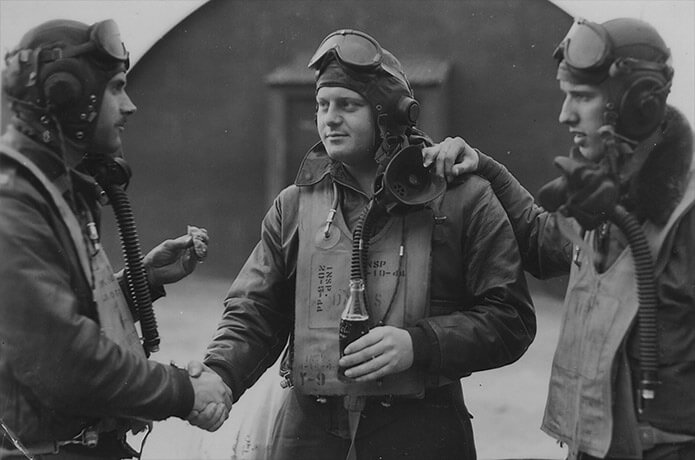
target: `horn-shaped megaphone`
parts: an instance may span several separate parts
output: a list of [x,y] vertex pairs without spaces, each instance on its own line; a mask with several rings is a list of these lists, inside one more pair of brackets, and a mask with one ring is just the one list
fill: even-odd
[[446,188],[446,183],[445,179],[435,174],[431,167],[427,168],[423,167],[423,159],[420,145],[411,145],[396,153],[386,168],[382,180],[382,186],[376,197],[378,203],[382,205],[389,214],[402,215],[420,209],[443,194]]

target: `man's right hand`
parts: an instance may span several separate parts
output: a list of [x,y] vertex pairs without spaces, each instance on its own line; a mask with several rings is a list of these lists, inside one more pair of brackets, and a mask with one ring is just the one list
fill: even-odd
[[436,174],[445,178],[449,182],[462,174],[475,172],[479,164],[479,157],[477,151],[467,144],[465,140],[460,137],[451,138],[447,137],[442,142],[429,147],[423,148],[423,165],[426,167],[434,163]]
[[193,409],[187,418],[190,423],[208,431],[216,431],[228,417],[231,409],[233,400],[231,390],[227,387],[218,374],[200,362],[193,361],[188,364],[187,369],[194,389],[195,397]]

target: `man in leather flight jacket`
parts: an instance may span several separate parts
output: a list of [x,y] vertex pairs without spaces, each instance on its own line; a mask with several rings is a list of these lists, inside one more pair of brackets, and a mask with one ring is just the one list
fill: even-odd
[[[475,453],[470,417],[464,404],[460,379],[474,372],[510,364],[523,354],[535,336],[535,317],[511,226],[488,184],[477,176],[468,176],[448,185],[447,191],[423,208],[402,215],[383,213],[375,221],[365,271],[371,331],[347,347],[343,358],[338,355],[338,325],[347,290],[351,246],[364,211],[374,207],[380,159],[388,156],[390,129],[404,131],[403,141],[414,145],[425,139],[412,125],[413,93],[399,62],[367,34],[346,29],[328,35],[309,65],[316,70],[317,128],[321,141],[307,153],[294,183],[279,194],[262,222],[261,238],[227,294],[224,314],[204,362],[222,376],[237,400],[288,347],[282,367],[288,383],[283,405],[273,422],[269,458],[401,458],[474,459]],[[338,378],[338,368],[346,369],[347,382]]]
[[[44,23],[27,32],[15,49],[7,54],[1,82],[14,114],[0,145],[0,458],[50,458],[54,459],[129,458],[140,455],[124,442],[127,430],[140,430],[152,421],[175,416],[212,430],[220,426],[232,405],[229,390],[213,372],[192,378],[186,370],[148,360],[133,323],[143,311],[133,309],[135,294],[126,285],[133,273],[114,274],[98,238],[103,189],[82,163],[87,156],[111,167],[120,160],[121,136],[127,118],[137,110],[125,91],[128,56],[114,21],[106,20],[90,26],[76,21],[57,20]],[[161,243],[141,260],[146,272],[145,291],[155,298],[164,295],[163,286],[191,274],[198,259],[191,234]],[[198,250],[203,254],[208,238],[202,230]]]

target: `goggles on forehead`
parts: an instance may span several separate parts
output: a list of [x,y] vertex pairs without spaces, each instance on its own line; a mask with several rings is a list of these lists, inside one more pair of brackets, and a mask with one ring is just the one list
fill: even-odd
[[407,87],[411,87],[404,76],[395,68],[385,61],[385,53],[377,41],[370,36],[360,31],[349,29],[342,29],[330,34],[323,40],[310,60],[308,66],[310,68],[316,68],[327,55],[333,54],[341,64],[361,70],[368,70],[373,71],[380,69],[401,80]]
[[611,57],[612,51],[612,44],[607,32],[602,26],[579,18],[575,21],[565,37],[554,52],[553,57],[559,61],[563,60],[570,66],[576,69],[583,70],[588,70],[601,68],[607,64]]
[[344,29],[329,34],[321,43],[308,64],[310,68],[315,66],[330,52],[334,52],[341,63],[359,68],[374,69],[378,68],[382,61],[383,57],[383,51],[378,42],[368,35],[355,30]]
[[[85,43],[73,46],[68,46],[64,48],[56,48],[40,49],[36,50],[40,62],[49,62],[57,60],[75,57],[96,50],[102,56],[115,60],[123,62],[126,68],[129,69],[129,54],[120,38],[120,33],[117,24],[110,19],[96,23],[90,27],[90,40]],[[32,50],[21,50],[19,54],[32,53]],[[26,60],[29,58],[20,56],[20,59]]]
[[114,59],[125,62],[129,61],[129,54],[124,44],[121,39],[120,32],[117,25],[113,20],[109,19],[95,24],[91,27],[90,36],[91,41],[101,53],[105,54]]

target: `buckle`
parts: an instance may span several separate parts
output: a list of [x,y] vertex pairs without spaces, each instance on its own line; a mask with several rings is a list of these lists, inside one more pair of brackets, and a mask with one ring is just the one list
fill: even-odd
[[381,398],[379,402],[382,407],[388,408],[392,406],[394,401],[394,399],[393,395],[388,394],[390,395],[386,395],[382,398]]
[[291,371],[286,369],[284,369],[280,371],[280,375],[281,379],[280,384],[281,388],[286,389],[291,389],[295,386],[294,385],[292,380]]
[[32,54],[33,50],[29,49],[21,49],[17,54],[19,61],[23,64],[24,64],[30,61],[29,60]]
[[88,426],[83,429],[80,433],[73,438],[69,440],[63,441],[59,441],[56,443],[58,447],[66,445],[72,445],[76,444],[85,446],[89,448],[93,448],[97,446],[99,439],[99,433],[96,428],[92,426]]
[[64,57],[62,48],[53,48],[51,49],[42,49],[39,53],[39,62],[43,63],[55,61],[63,58]]

